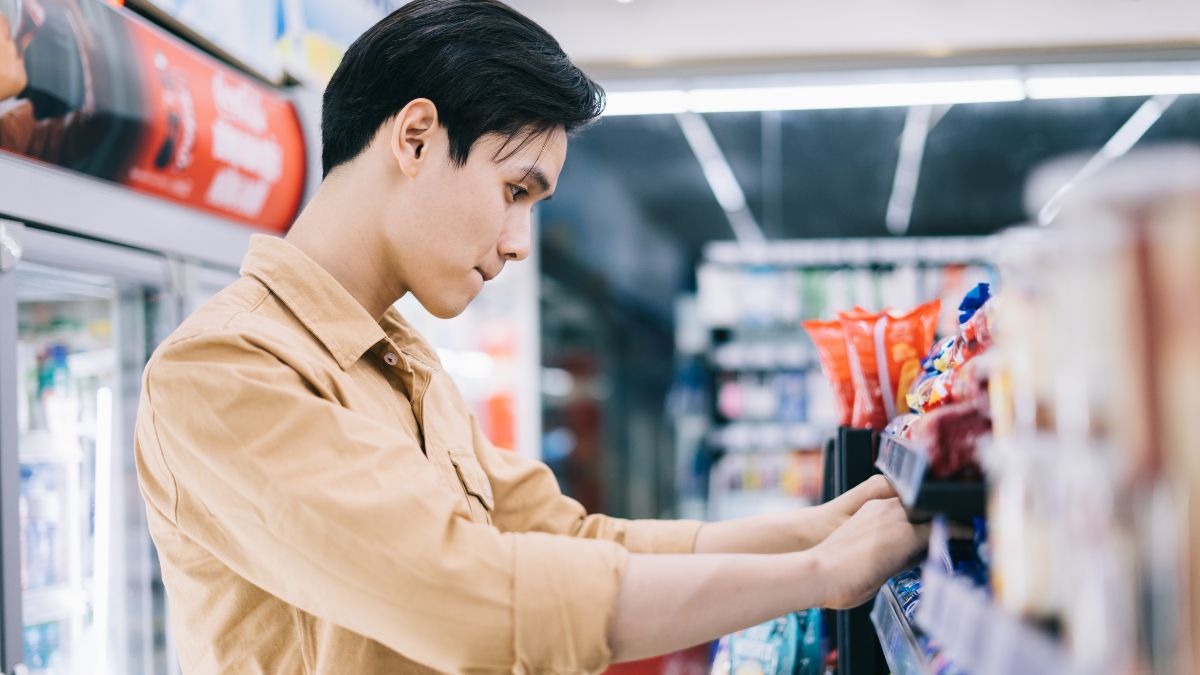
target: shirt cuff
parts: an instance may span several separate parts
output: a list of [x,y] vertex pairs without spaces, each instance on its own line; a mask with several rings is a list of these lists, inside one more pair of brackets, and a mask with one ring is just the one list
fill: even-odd
[[631,553],[662,554],[689,554],[694,552],[695,543],[699,530],[704,523],[690,520],[634,520],[627,523],[623,540],[624,545]]
[[515,672],[523,674],[535,673],[600,673],[608,666],[612,656],[608,641],[608,627],[614,612],[621,581],[629,554],[623,547],[611,541],[591,540],[536,533],[518,534],[513,548],[515,585],[514,630]]

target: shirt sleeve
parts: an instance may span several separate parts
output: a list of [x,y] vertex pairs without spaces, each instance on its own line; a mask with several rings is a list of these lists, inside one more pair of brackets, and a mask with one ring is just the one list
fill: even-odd
[[495,498],[494,522],[501,530],[509,532],[541,532],[617,542],[632,553],[671,554],[693,553],[698,532],[703,523],[689,520],[629,520],[588,513],[580,503],[562,494],[556,479],[546,464],[492,446],[473,417],[474,443],[476,454],[491,483]]
[[445,672],[600,672],[611,658],[606,636],[628,552],[617,544],[536,533],[508,533],[470,521],[465,503],[443,487],[415,439],[324,398],[305,361],[274,346],[236,332],[197,336],[164,348],[150,363],[143,382],[149,423],[138,425],[137,466],[149,507],[158,509],[186,535],[248,581],[304,611],[357,632],[434,669]]

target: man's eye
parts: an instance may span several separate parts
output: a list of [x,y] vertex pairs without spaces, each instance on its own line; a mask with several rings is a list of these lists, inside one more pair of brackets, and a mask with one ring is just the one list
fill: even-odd
[[511,194],[511,197],[515,200],[523,195],[528,193],[528,191],[522,187],[514,184],[515,185],[509,185],[509,189]]

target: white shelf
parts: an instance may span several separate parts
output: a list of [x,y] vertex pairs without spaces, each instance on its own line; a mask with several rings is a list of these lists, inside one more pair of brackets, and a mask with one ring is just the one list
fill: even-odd
[[26,627],[49,622],[65,620],[85,610],[85,599],[82,591],[65,586],[55,586],[24,591],[22,595],[23,622]]
[[79,464],[82,460],[82,453],[77,451],[67,452],[58,449],[53,434],[45,430],[23,432],[19,437],[19,463],[24,464]]
[[78,379],[116,373],[118,366],[115,351],[111,348],[103,348],[73,353],[68,355],[67,360],[68,371],[73,379]]
[[773,451],[803,449],[820,449],[831,430],[818,425],[803,423],[745,422],[734,422],[710,432],[709,441],[712,445],[734,452]]
[[923,651],[906,618],[889,582],[885,584],[877,595],[870,615],[880,641],[881,647],[891,672],[895,675],[931,675],[932,671],[924,655]]

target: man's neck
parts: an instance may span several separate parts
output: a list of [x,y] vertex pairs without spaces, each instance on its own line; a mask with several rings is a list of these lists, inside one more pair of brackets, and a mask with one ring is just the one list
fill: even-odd
[[391,305],[404,295],[405,289],[393,287],[396,271],[388,269],[384,258],[385,248],[372,234],[378,231],[363,220],[368,216],[355,206],[371,202],[361,201],[362,195],[345,194],[344,183],[322,183],[310,202],[297,218],[285,239],[327,271],[374,319],[379,320]]

